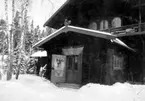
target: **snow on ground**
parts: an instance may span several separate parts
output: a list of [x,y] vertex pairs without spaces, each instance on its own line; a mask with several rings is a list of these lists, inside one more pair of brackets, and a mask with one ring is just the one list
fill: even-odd
[[37,76],[31,75],[20,75],[19,78],[19,80],[15,80],[14,78],[10,81],[0,81],[0,101],[145,101],[145,85],[132,85],[127,83],[121,84],[122,83],[117,83],[111,86],[96,84],[91,84],[91,83],[84,86],[79,89],[63,88],[59,88],[52,84],[50,81],[46,80],[43,79]]

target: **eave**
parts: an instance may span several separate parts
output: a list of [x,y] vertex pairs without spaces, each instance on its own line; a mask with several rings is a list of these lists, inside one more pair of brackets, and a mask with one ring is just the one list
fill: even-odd
[[119,37],[117,38],[122,37],[133,36],[140,35],[144,35],[145,33],[145,31],[140,31],[142,32],[133,32],[121,34],[117,34],[116,37]]
[[44,23],[43,27],[47,26],[52,27],[51,24],[52,26],[51,22],[52,24],[54,20],[57,15],[60,15],[58,14],[62,11],[64,11],[65,7],[69,4],[70,0],[66,0],[66,1],[54,14]]
[[97,38],[101,38],[105,39],[110,40],[113,42],[118,44],[130,50],[134,51],[136,51],[127,45],[122,41],[115,36],[117,35],[113,35],[110,33],[101,31],[88,29],[87,28],[83,28],[74,26],[64,26],[55,32],[51,34],[42,40],[38,42],[34,45],[32,46],[35,47],[39,47],[52,39],[57,36],[64,33],[70,32],[74,32],[85,35],[92,36]]

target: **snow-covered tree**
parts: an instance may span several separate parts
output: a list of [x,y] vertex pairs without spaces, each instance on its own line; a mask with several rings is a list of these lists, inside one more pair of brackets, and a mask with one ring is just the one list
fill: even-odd
[[[8,51],[8,46],[7,33],[7,24],[5,20],[1,19],[0,20],[0,53],[2,57],[2,60],[1,71],[3,71],[3,73],[0,74],[5,74],[4,73],[5,69],[6,71],[6,69],[3,63],[4,63],[4,58],[5,54],[9,53],[8,52],[7,49]],[[3,75],[0,76],[2,77]]]

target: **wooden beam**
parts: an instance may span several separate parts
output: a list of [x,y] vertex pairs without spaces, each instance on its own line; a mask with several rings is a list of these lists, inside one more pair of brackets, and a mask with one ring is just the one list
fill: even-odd
[[132,6],[132,8],[136,8],[140,6],[142,7],[145,6],[145,3],[141,4],[140,5],[138,4]]
[[55,37],[60,34],[64,32],[68,32],[66,31],[66,27],[64,25],[63,27],[53,33],[49,35],[45,38],[41,40],[32,46],[34,49],[34,47],[38,47],[43,44]]
[[68,26],[68,31],[70,31],[78,33],[87,35],[91,36],[96,37],[107,39],[109,40],[110,39],[114,39],[115,37],[115,36],[108,32],[106,32],[95,30],[84,28],[73,26]]
[[140,35],[145,34],[145,31],[141,31],[143,32],[135,32],[123,34],[117,34],[116,37],[124,37],[129,36]]
[[53,21],[51,20],[55,18],[54,17],[58,15],[63,8],[67,5],[68,5],[71,0],[66,0],[66,1],[54,14],[45,22],[43,26],[45,26],[43,27],[47,26],[47,24],[51,21]]
[[55,32],[51,34],[44,39],[35,44],[33,47],[38,47],[50,40],[60,34],[66,32],[73,32],[85,35],[102,38],[109,40],[111,40],[116,43],[131,50],[134,50],[128,46],[122,41],[115,36],[117,35],[113,35],[110,33],[101,31],[89,29],[80,27],[73,26],[67,25],[69,26],[64,26]]

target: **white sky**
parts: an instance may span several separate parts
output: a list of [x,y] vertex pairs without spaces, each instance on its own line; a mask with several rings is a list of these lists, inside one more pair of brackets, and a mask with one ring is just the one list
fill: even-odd
[[[32,19],[34,20],[34,24],[35,26],[39,25],[41,29],[42,27],[43,29],[43,25],[48,18],[60,7],[66,0],[50,0],[52,1],[48,0],[32,0],[31,3],[31,8],[29,10],[28,15],[31,21]],[[0,19],[5,19],[5,11],[4,0],[0,0]],[[12,15],[12,11],[11,4],[12,0],[8,0],[8,8],[9,24],[11,23]],[[16,3],[19,0],[15,0]],[[16,6],[16,10],[18,7],[19,6]]]
[[66,0],[51,0],[51,2],[50,2],[47,0],[43,0],[43,3],[41,3],[41,0],[35,0],[37,1],[33,0],[35,2],[31,3],[33,4],[32,7],[32,12],[31,10],[32,14],[31,12],[32,15],[31,15],[33,18],[36,25],[40,25],[41,28],[47,19],[48,20],[49,17],[63,4]]

